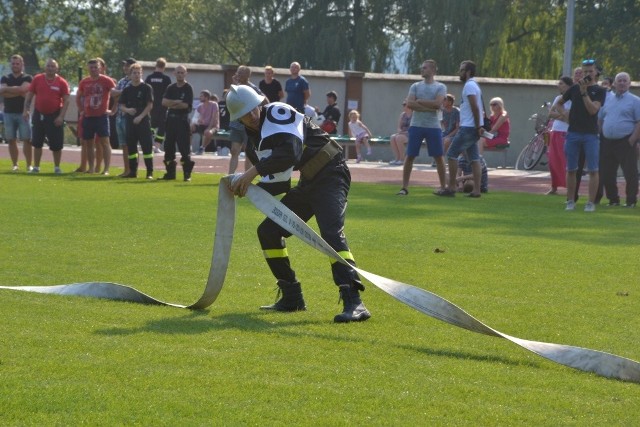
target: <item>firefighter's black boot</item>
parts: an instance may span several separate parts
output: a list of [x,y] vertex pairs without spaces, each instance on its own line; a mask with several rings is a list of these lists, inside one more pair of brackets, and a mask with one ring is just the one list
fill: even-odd
[[194,167],[195,163],[195,162],[191,160],[187,160],[182,162],[184,177],[184,181],[191,181],[191,173]]
[[165,180],[175,180],[176,178],[176,168],[177,164],[175,160],[171,161],[166,161],[165,159],[164,163],[167,171],[164,175],[162,179]]
[[334,322],[339,323],[346,323],[354,321],[364,321],[370,318],[371,314],[364,305],[360,297],[358,289],[355,285],[339,285],[340,298],[342,299],[344,308],[342,313],[335,316],[334,318]]
[[138,158],[136,157],[134,158],[129,158],[129,167],[130,171],[128,175],[124,176],[124,178],[137,178],[138,162]]
[[272,310],[284,312],[304,311],[306,308],[301,289],[301,285],[300,282],[290,282],[283,280],[278,280],[277,285],[279,289],[278,296],[282,296],[275,304],[267,306],[261,306],[260,308],[264,310]]

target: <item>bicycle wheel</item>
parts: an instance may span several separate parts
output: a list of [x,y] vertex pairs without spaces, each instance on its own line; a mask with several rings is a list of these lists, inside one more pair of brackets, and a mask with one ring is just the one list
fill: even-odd
[[[525,169],[524,164],[524,160],[530,158],[530,153],[532,150],[532,146],[536,139],[538,135],[534,135],[530,140],[524,147],[520,152],[518,156],[516,161],[515,168],[517,170]],[[530,165],[530,160],[527,160],[527,165]]]
[[525,149],[523,153],[523,166],[525,170],[531,170],[536,167],[542,157],[546,151],[546,146],[544,142],[544,138],[542,133],[541,133],[534,136]]

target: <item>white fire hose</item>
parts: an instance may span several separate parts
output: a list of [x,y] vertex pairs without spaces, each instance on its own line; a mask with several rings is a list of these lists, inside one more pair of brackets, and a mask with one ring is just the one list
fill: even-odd
[[[482,334],[506,339],[540,356],[560,364],[580,370],[597,374],[605,377],[640,383],[640,363],[630,359],[599,351],[572,346],[527,340],[511,336],[491,328],[443,298],[417,287],[390,279],[353,267],[358,273],[380,289],[401,302],[427,315],[461,328]],[[93,282],[53,286],[24,286],[14,287],[0,286],[0,289],[8,289],[50,294],[82,296],[195,309],[203,309],[209,306],[215,301],[223,286],[230,254],[235,220],[235,198],[227,189],[226,180],[232,177],[226,177],[221,180],[219,188],[216,229],[211,266],[208,279],[202,296],[194,303],[188,306],[163,302],[130,287],[113,283]],[[312,229],[285,206],[259,187],[251,185],[247,193],[247,197],[255,207],[283,228],[324,254],[346,265],[350,265]]]

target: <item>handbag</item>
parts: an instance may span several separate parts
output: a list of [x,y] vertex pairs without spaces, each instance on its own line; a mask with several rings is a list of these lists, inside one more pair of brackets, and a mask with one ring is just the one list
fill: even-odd
[[483,109],[483,119],[482,128],[486,130],[486,131],[490,131],[492,127],[490,119],[486,114],[486,110],[484,102],[482,95],[481,94],[481,98]]
[[490,118],[489,118],[485,116],[483,119],[483,123],[482,127],[487,131],[490,131],[492,127],[491,123]]
[[336,124],[334,121],[330,120],[326,119],[328,120],[325,120],[321,123],[320,128],[327,133],[331,134],[335,132],[337,128]]

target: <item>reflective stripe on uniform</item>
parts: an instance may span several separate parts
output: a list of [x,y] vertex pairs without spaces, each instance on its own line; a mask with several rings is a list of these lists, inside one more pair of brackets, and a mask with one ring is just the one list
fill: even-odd
[[[355,260],[351,252],[349,251],[340,251],[338,252],[337,252],[342,258],[346,260],[350,260],[355,262]],[[330,260],[332,264],[338,262],[338,261],[332,258]]]
[[153,153],[148,153],[150,154],[143,154],[143,158],[146,159],[152,159],[154,157]]
[[130,154],[128,157],[128,159],[133,160],[133,159],[137,159],[138,157],[138,153],[133,153],[135,154]]
[[280,249],[269,249],[263,250],[264,257],[267,259],[272,258],[284,258],[288,257],[288,255],[287,248],[284,248]]

